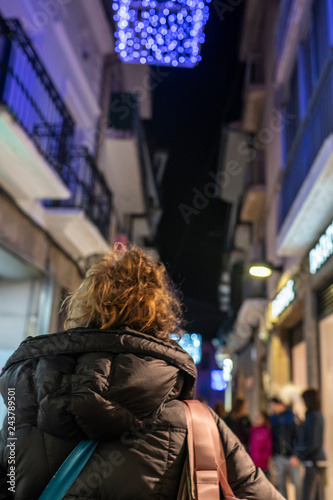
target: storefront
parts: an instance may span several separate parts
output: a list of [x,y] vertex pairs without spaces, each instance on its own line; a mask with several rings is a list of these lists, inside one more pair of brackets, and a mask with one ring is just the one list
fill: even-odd
[[323,413],[325,421],[325,449],[329,464],[327,475],[326,498],[333,498],[333,341],[333,223],[323,230],[318,241],[313,243],[309,251],[292,274],[287,277],[282,274],[281,281],[284,286],[280,286],[275,299],[271,302],[269,311],[271,332],[271,351],[269,372],[271,381],[270,388],[283,390],[283,383],[292,394],[293,387],[300,393],[307,387],[319,388],[321,395]]
[[325,419],[325,449],[329,463],[327,474],[327,479],[326,498],[333,498],[333,400],[332,396],[333,392],[333,260],[331,256],[320,270],[313,274],[312,279],[313,288],[315,292],[315,299],[317,312],[318,328],[317,334],[319,347],[318,352],[319,361],[318,366],[323,415]]
[[279,288],[267,311],[267,327],[270,332],[269,355],[268,363],[269,383],[267,389],[271,396],[278,395],[288,404],[292,404],[296,411],[300,411],[300,394],[307,386],[307,349],[305,335],[303,298],[304,294],[304,283],[300,279],[302,268],[300,267],[292,274],[286,275],[281,277]]
[[333,400],[332,396],[333,392],[333,306],[329,315],[320,318],[319,325],[320,354],[321,388],[322,409],[325,420],[325,449],[329,462],[329,466],[327,472],[327,476],[328,482],[326,490],[326,498],[332,498],[333,494]]

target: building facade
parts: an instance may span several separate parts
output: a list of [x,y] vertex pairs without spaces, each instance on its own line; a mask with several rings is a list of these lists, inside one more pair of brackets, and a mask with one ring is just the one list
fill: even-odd
[[[333,247],[332,233],[333,205],[332,121],[333,85],[333,3],[329,0],[284,0],[269,3],[249,0],[246,7],[240,55],[246,63],[249,59],[251,49],[260,54],[263,68],[262,107],[258,112],[245,98],[242,127],[249,132],[256,155],[262,151],[265,174],[265,182],[262,196],[264,201],[257,219],[251,222],[252,235],[258,234],[247,245],[247,255],[260,259],[273,265],[273,273],[266,281],[266,303],[262,317],[252,329],[248,342],[255,346],[259,338],[266,347],[257,382],[261,386],[263,398],[277,394],[293,405],[296,411],[302,412],[299,395],[308,386],[320,389],[326,426],[325,445],[330,465],[328,470],[327,499],[333,494],[333,409],[331,394],[333,389],[333,363],[330,354],[333,347],[332,323],[333,305],[332,297]],[[254,24],[253,11],[261,8],[262,17],[260,33],[251,46],[246,39]],[[240,213],[235,226],[236,235],[249,199],[245,186],[240,203]],[[230,338],[237,335],[237,319]],[[249,130],[249,122],[257,123],[257,127]],[[261,253],[256,250],[258,241]],[[250,160],[246,169],[252,168]]]
[[10,2],[0,0],[0,304],[0,362],[1,366],[26,335],[45,334],[62,328],[61,302],[66,294],[77,287],[88,266],[110,249],[115,241],[133,242],[143,246],[151,242],[160,213],[160,204],[155,172],[148,149],[142,120],[151,118],[151,103],[152,77],[148,66],[122,64],[114,50],[114,38],[107,12],[101,0],[85,0],[78,2],[67,0],[14,0]]

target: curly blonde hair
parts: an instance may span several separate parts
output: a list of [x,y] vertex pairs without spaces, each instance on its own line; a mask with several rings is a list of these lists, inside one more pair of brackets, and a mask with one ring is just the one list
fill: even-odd
[[182,312],[181,303],[175,293],[173,284],[168,277],[165,267],[162,263],[157,263],[139,248],[134,247],[129,250],[119,246],[97,262],[87,271],[86,276],[79,288],[64,300],[67,307],[67,317],[64,325],[66,329],[76,327],[94,327],[102,329],[115,329],[125,326],[164,340],[170,340],[170,333],[181,334]]

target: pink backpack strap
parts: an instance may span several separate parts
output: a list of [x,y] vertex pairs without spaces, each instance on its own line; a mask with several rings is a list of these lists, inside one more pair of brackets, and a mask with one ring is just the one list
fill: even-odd
[[208,407],[196,400],[188,400],[183,401],[187,423],[188,431],[188,439],[189,461],[191,473],[192,495],[196,500],[220,500],[219,485],[220,484],[226,500],[235,498],[228,482],[225,456],[218,428]]

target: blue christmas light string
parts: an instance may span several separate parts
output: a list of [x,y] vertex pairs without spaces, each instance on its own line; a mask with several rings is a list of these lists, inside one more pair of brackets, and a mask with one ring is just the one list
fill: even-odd
[[211,0],[170,0],[162,3],[155,0],[143,0],[139,1],[127,0],[115,0],[112,6],[115,13],[114,18],[117,25],[117,31],[115,32],[116,44],[115,50],[119,53],[121,60],[125,62],[171,66],[176,67],[193,67],[201,60],[200,47],[205,40],[204,28],[209,16],[209,9],[207,5]]

